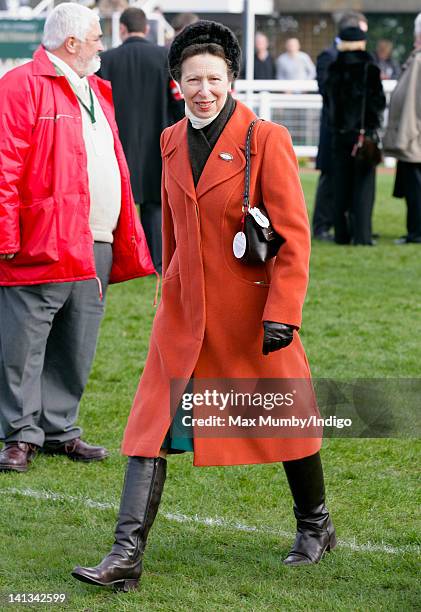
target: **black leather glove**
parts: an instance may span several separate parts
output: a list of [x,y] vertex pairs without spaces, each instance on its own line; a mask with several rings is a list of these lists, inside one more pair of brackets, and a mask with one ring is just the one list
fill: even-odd
[[269,321],[264,321],[263,324],[264,328],[263,349],[263,355],[266,355],[270,353],[286,347],[293,341],[293,334],[295,327],[281,323]]

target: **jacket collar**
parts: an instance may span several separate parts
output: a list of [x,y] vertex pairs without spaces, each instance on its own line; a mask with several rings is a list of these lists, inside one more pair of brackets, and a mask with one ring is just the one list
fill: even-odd
[[37,76],[45,76],[58,77],[54,65],[48,57],[44,47],[39,46],[34,53],[33,58],[33,74]]
[[[172,179],[176,181],[183,190],[195,201],[220,184],[232,178],[243,170],[245,166],[244,150],[247,131],[251,121],[256,118],[255,114],[243,104],[237,100],[236,109],[226,125],[214,147],[212,152],[207,161],[195,190],[193,180],[187,140],[187,119],[185,118],[176,124],[173,128],[170,136],[162,152],[163,157],[168,157],[168,171]],[[257,153],[256,135],[254,131],[251,146],[251,154]],[[226,161],[220,157],[220,153],[230,153],[233,157],[232,161]]]
[[134,35],[135,36],[130,36],[121,44],[124,45],[134,43],[144,43],[151,44],[150,41],[145,38],[140,36]]
[[[65,62],[61,59],[55,56],[47,51],[45,51],[48,58],[54,66],[57,73],[62,75],[66,77],[70,84],[72,88],[83,101],[88,94],[88,81],[86,76],[82,78]],[[86,104],[88,102],[85,100]]]
[[354,51],[343,51],[338,53],[338,62],[351,65],[352,64],[366,63],[367,61],[374,62],[374,58],[373,55],[366,51],[360,50]]

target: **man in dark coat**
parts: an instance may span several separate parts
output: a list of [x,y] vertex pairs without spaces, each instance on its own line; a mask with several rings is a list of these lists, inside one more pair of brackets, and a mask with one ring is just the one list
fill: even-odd
[[[255,45],[254,68],[254,80],[269,80],[276,79],[276,68],[275,61],[270,52],[270,46],[268,37],[262,32],[258,31],[255,35]],[[246,66],[244,64],[240,73],[240,78],[246,78]]]
[[144,12],[140,9],[132,7],[125,10],[120,17],[120,36],[123,42],[119,47],[105,52],[101,56],[101,68],[98,74],[103,78],[111,81],[118,128],[130,171],[132,188],[135,200],[139,204],[142,223],[155,268],[160,273],[162,244],[161,231],[161,207],[160,194],[161,172],[160,136],[163,129],[181,118],[179,108],[171,91],[167,62],[167,50],[148,41],[145,37],[148,30],[147,20]]
[[[319,92],[323,98],[323,103],[320,122],[319,144],[316,162],[316,167],[320,172],[316,195],[312,224],[313,238],[320,240],[333,240],[333,236],[329,232],[333,225],[333,218],[334,202],[332,172],[332,138],[328,118],[328,112],[325,94],[325,88],[329,67],[338,58],[337,37],[329,48],[323,50],[317,58],[316,69]],[[364,31],[368,29],[366,17],[362,13],[351,11],[344,14],[338,22],[338,31],[348,27],[358,27]]]

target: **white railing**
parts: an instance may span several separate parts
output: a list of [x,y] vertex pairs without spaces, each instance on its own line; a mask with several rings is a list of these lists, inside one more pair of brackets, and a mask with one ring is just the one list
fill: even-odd
[[[296,156],[303,158],[315,158],[317,154],[318,143],[319,139],[320,115],[322,104],[322,98],[318,92],[317,81],[284,81],[272,80],[268,81],[258,80],[237,80],[235,84],[234,96],[249,106],[260,118],[283,124],[290,132],[293,140]],[[0,62],[0,77],[8,70],[24,60]],[[383,85],[386,96],[388,100],[397,82],[384,80]],[[387,110],[384,118],[387,120]]]
[[[290,132],[294,143],[294,148],[298,157],[316,157],[319,137],[320,119],[320,114],[322,106],[322,98],[318,92],[317,81],[255,80],[237,80],[235,84],[234,96],[251,108],[261,118],[285,125]],[[397,81],[390,81],[384,80],[383,86],[388,101]]]

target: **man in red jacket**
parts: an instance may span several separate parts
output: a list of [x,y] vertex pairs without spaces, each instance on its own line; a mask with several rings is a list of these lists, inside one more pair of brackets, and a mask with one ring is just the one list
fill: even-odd
[[25,471],[39,448],[48,453],[67,455],[71,459],[85,461],[101,460],[108,454],[104,448],[91,446],[80,440],[81,430],[76,424],[79,404],[94,356],[99,326],[104,310],[104,296],[108,284],[153,273],[154,269],[133,201],[128,170],[116,127],[110,85],[93,75],[99,68],[102,34],[98,17],[88,9],[75,3],[62,3],[55,8],[46,21],[42,46],[35,52],[33,61],[9,72],[0,81],[0,438],[6,442],[0,454],[0,470]]

